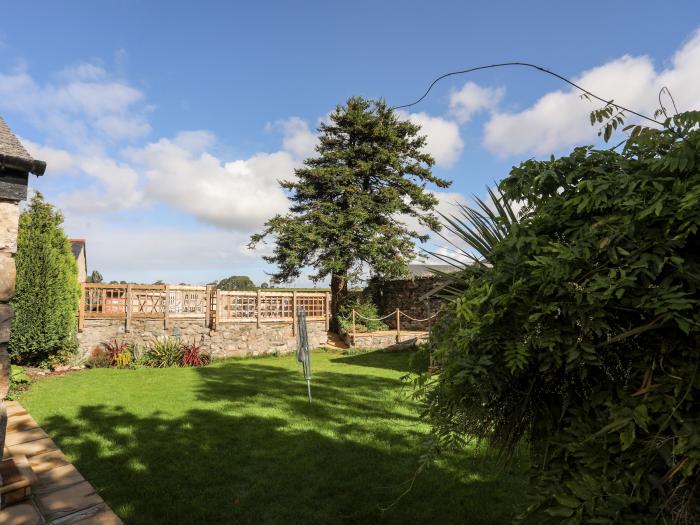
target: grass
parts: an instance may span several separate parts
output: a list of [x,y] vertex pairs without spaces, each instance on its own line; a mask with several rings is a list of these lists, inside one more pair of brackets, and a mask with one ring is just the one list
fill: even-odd
[[39,380],[20,399],[24,405],[127,524],[324,523],[427,523],[506,524],[524,493],[526,482],[521,468],[508,472],[475,448],[444,457],[417,477],[411,491],[396,503],[415,473],[427,427],[418,418],[416,404],[410,400],[408,388],[400,379],[409,369],[410,354],[375,352],[349,356],[319,350],[312,355],[314,401],[309,405],[300,368],[292,356],[220,361],[208,367],[196,369],[95,369]]

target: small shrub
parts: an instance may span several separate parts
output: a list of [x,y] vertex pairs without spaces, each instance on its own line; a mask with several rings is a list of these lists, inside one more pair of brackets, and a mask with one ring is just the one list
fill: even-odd
[[120,352],[115,356],[113,361],[113,365],[120,368],[124,368],[129,367],[132,363],[133,359],[131,351],[127,348],[126,348]]
[[148,349],[145,345],[135,343],[131,343],[128,348],[131,354],[132,358],[132,365],[144,365],[145,356],[146,356]]
[[107,368],[112,366],[112,359],[110,355],[102,345],[99,345],[92,350],[88,359],[85,365],[90,368]]
[[13,400],[25,390],[27,389],[31,381],[29,377],[22,366],[11,365],[9,390],[6,399],[9,400]]
[[180,365],[183,355],[183,348],[178,338],[165,337],[161,337],[152,341],[147,350],[143,358],[143,363],[147,366],[161,368],[176,366]]
[[194,342],[183,345],[183,353],[180,361],[180,365],[186,367],[200,367],[209,364],[211,360],[210,354],[202,351],[200,346],[196,345]]
[[[116,339],[110,342],[104,344],[106,354],[110,357],[110,365],[114,366],[118,366],[118,360],[123,361],[127,358],[119,358],[120,355],[125,352],[128,352],[128,344],[123,341],[117,341]],[[129,352],[129,363],[131,360],[131,355]]]
[[376,306],[370,300],[360,297],[349,299],[340,309],[339,316],[339,320],[341,331],[348,333],[352,332],[352,310],[356,310],[356,318],[355,327],[357,332],[365,332],[387,330],[388,326],[384,322],[365,319],[365,318],[374,319],[378,319],[380,316]]

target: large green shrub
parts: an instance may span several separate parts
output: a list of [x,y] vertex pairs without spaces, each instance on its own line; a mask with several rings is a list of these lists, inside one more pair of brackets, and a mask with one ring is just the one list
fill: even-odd
[[76,348],[76,316],[80,295],[80,290],[77,278],[77,266],[71,251],[70,243],[62,228],[63,217],[61,213],[45,201],[40,193],[36,193],[28,207],[20,216],[16,259],[17,275],[16,294],[12,302],[14,309],[14,317],[11,330],[10,351],[12,359],[17,363],[45,366],[51,366],[61,361]]
[[477,437],[508,454],[525,445],[532,455],[531,506],[522,518],[531,523],[700,523],[700,130],[700,112],[674,116],[663,130],[635,128],[622,151],[576,148],[569,156],[543,161],[530,160],[518,166],[500,185],[506,201],[526,203],[518,222],[481,212],[462,220],[472,228],[462,236],[490,237],[488,232],[507,232],[499,241],[471,246],[489,262],[462,273],[453,299],[430,337],[442,370],[424,385],[426,412],[433,424],[436,449]]

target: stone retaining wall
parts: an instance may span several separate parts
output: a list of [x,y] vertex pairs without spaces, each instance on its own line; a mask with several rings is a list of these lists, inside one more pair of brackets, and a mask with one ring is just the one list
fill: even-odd
[[[428,277],[418,277],[411,279],[396,280],[379,282],[371,280],[364,292],[378,308],[380,316],[384,316],[393,312],[398,308],[407,315],[416,319],[425,319],[439,310],[442,301],[435,295],[426,300],[424,296],[445,281],[438,277],[432,276]],[[403,316],[401,320],[402,327],[409,329],[427,330],[427,322],[415,323]],[[391,328],[395,328],[395,321],[393,316],[383,321]]]
[[397,342],[396,334],[387,332],[376,332],[374,333],[357,334],[353,343],[352,336],[346,334],[344,338],[345,342],[351,347],[363,349],[390,349],[419,344],[426,342],[428,338],[428,332],[402,332],[399,337],[399,341]]
[[[276,353],[287,353],[295,350],[297,342],[290,323],[262,323],[258,329],[256,323],[222,323],[216,331],[206,327],[202,319],[171,319],[167,331],[162,320],[150,320],[132,319],[129,332],[125,332],[125,321],[116,319],[85,319],[83,331],[77,334],[82,355],[88,355],[94,348],[114,339],[130,343],[146,345],[157,337],[178,335],[186,342],[194,341],[215,357],[226,357],[255,356]],[[327,344],[327,336],[325,321],[308,321],[307,325],[310,347],[315,348]]]

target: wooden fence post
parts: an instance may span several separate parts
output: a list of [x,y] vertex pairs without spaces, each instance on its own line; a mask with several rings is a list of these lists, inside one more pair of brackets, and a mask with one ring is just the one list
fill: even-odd
[[212,313],[211,309],[212,293],[212,286],[207,284],[205,291],[205,327],[211,328]]
[[355,345],[356,337],[356,315],[354,307],[352,310],[352,339],[353,345]]
[[396,342],[399,343],[400,341],[400,311],[398,307],[396,310]]
[[82,332],[84,328],[85,307],[86,289],[85,283],[81,283],[81,293],[79,305],[78,316],[78,331]]
[[260,290],[257,290],[256,301],[256,323],[257,328],[260,328],[261,318],[261,294]]
[[132,303],[133,299],[132,292],[132,284],[127,284],[126,296],[125,301],[125,315],[126,317],[125,332],[129,333],[131,328],[132,310]]
[[169,314],[170,290],[170,286],[166,284],[164,287],[164,292],[165,296],[164,301],[164,327],[166,330],[169,329]]
[[427,331],[430,332],[431,326],[431,314],[430,301],[429,298],[427,302],[426,300],[427,312]]
[[296,335],[297,312],[297,294],[296,290],[293,290],[292,294],[293,302],[293,318],[292,331],[292,335]]
[[214,330],[218,330],[219,325],[223,317],[223,306],[221,298],[221,291],[217,288],[214,295],[215,299],[215,317]]

